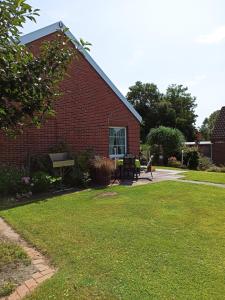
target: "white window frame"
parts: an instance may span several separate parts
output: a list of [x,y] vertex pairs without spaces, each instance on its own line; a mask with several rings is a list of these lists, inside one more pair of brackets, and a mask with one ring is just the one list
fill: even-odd
[[[111,158],[122,158],[126,155],[127,151],[127,129],[126,127],[110,126],[109,129],[111,128],[124,129],[125,129],[125,145],[124,143],[125,149],[125,153],[123,154],[116,154],[118,155],[112,154],[108,156]],[[108,133],[108,148],[110,145],[110,137]],[[110,132],[110,131],[111,130],[107,131]]]

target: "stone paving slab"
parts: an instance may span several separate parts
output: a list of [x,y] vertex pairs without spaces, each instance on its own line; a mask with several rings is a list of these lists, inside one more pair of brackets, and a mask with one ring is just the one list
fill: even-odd
[[0,217],[0,235],[4,236],[10,240],[20,245],[30,258],[32,264],[36,266],[38,272],[32,274],[31,278],[27,280],[19,286],[16,289],[12,294],[6,297],[0,298],[0,300],[19,300],[23,299],[26,295],[30,293],[40,284],[54,275],[56,271],[56,269],[50,266],[46,258],[38,251],[32,247],[28,245],[26,241],[23,239]]

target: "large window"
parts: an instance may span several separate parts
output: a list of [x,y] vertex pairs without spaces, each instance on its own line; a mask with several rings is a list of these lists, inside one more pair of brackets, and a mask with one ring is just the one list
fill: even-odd
[[126,153],[127,149],[126,132],[126,128],[124,127],[110,127],[109,130],[109,153],[110,157],[123,157]]

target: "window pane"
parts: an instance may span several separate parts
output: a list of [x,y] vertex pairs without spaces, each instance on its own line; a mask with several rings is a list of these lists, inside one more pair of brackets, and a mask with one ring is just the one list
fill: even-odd
[[125,154],[125,147],[123,146],[118,146],[118,154]]
[[125,135],[125,128],[122,128],[121,130],[120,128],[117,134],[119,136],[124,137]]
[[109,154],[112,155],[114,154],[114,147],[111,147],[110,145],[109,150]]
[[118,137],[117,142],[118,145],[125,145],[125,137]]
[[109,128],[109,154],[111,155],[115,155],[115,148],[116,150],[116,154],[119,155],[124,155],[125,153],[126,140],[125,139],[126,134],[125,130],[126,130],[125,128],[121,128],[117,127],[119,128]]
[[110,128],[109,131],[109,135],[112,136],[115,134],[114,128]]
[[111,146],[115,145],[114,144],[115,137],[114,139],[114,137],[110,137],[109,140],[110,147]]

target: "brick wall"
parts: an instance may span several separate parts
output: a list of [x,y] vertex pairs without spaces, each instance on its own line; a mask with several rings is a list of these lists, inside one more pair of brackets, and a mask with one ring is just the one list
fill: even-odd
[[[13,140],[6,137],[0,133],[0,163],[23,164],[27,155],[40,154],[48,153],[48,148],[63,140],[70,146],[73,151],[85,150],[89,148],[93,149],[98,155],[108,156],[108,130],[109,126],[127,126],[128,152],[138,155],[139,151],[139,134],[140,126],[137,120],[111,89],[80,53],[78,59],[74,59],[69,67],[68,72],[69,76],[66,76],[60,85],[63,95],[55,104],[56,117],[47,120],[41,129],[33,128],[26,129],[24,134]],[[40,45],[43,40],[42,38],[31,43],[28,47],[36,54]],[[51,34],[43,39],[48,40],[55,38],[55,34]]]

